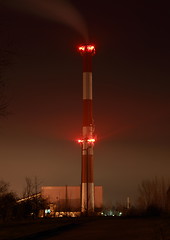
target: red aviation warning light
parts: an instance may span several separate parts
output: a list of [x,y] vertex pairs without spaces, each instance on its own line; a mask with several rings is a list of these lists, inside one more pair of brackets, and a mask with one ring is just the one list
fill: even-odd
[[90,143],[94,143],[95,141],[95,139],[91,138],[93,139],[90,139],[86,140]]
[[96,140],[93,138],[89,139],[80,139],[76,141],[79,143],[84,143],[85,142],[90,143],[94,143]]
[[78,48],[78,50],[82,55],[86,54],[95,55],[95,46],[92,44],[82,44],[84,45],[80,45]]

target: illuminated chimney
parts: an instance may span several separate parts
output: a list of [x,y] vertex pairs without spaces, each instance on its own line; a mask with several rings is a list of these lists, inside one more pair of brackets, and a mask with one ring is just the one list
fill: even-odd
[[81,143],[82,151],[82,155],[81,178],[81,211],[84,213],[90,214],[90,213],[94,212],[94,181],[93,158],[93,149],[95,140],[93,135],[94,131],[94,124],[92,110],[92,56],[95,55],[95,46],[90,44],[84,44],[80,46],[79,45],[78,50],[82,56],[83,60],[83,118],[82,139],[77,142]]

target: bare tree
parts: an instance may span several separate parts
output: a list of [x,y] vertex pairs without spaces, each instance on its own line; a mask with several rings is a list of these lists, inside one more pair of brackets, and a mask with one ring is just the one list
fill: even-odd
[[23,196],[25,198],[27,198],[31,196],[31,194],[32,196],[34,192],[34,188],[33,183],[31,179],[32,178],[26,177],[25,179],[26,185],[24,189]]
[[[5,85],[4,74],[5,72],[9,67],[12,61],[12,57],[14,54],[13,50],[12,49],[12,40],[10,37],[8,29],[8,25],[9,25],[4,19],[4,22],[2,17],[0,25],[0,65],[0,116],[6,116],[8,113],[7,109],[8,107],[8,99],[6,98],[5,91]],[[1,15],[1,11],[0,13]]]
[[165,180],[162,176],[162,178],[155,177],[155,178],[151,180],[147,180],[143,181],[142,182],[139,186],[139,188],[138,207],[144,210],[151,209],[159,209],[160,211],[164,211],[166,210],[167,202],[167,191],[170,185],[169,186],[169,181],[165,181]]
[[170,213],[170,185],[167,191],[167,205],[166,203],[167,208],[167,212]]
[[29,177],[26,177],[25,180],[26,185],[23,192],[23,197],[30,197],[32,195],[38,194],[39,192],[39,188],[41,184],[40,180],[39,182],[36,176],[33,180]]
[[0,180],[0,195],[1,195],[7,192],[8,190],[9,184],[8,183],[3,181],[4,180]]
[[26,177],[25,179],[26,185],[23,192],[23,199],[22,199],[25,210],[25,216],[29,216],[31,213],[33,217],[37,217],[40,210],[40,209],[44,209],[44,208],[46,204],[45,200],[42,198],[40,193],[39,188],[41,184],[41,182],[37,180],[37,178],[36,176],[33,180],[29,177]]
[[6,182],[2,180],[0,180],[0,219],[5,220],[3,221],[10,219],[13,215],[14,210],[16,203],[16,194],[10,191],[9,190],[9,184]]
[[0,116],[5,116],[7,115],[7,111],[8,103],[6,97],[4,93],[5,93],[5,85],[3,80],[2,79],[2,74],[5,63],[6,64],[4,59],[3,56],[1,48],[0,50]]

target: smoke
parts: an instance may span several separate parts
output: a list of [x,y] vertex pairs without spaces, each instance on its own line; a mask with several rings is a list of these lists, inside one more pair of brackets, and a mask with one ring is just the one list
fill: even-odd
[[18,9],[24,11],[37,15],[59,22],[63,23],[69,26],[81,34],[85,41],[88,41],[88,32],[86,24],[83,18],[76,8],[69,2],[65,0],[1,0],[1,3]]

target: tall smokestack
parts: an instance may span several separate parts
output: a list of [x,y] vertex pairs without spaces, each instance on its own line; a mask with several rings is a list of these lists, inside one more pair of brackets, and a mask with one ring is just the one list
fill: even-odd
[[95,53],[95,49],[94,45],[86,44],[82,44],[78,49],[83,59],[83,118],[82,139],[77,142],[81,143],[82,149],[82,158],[81,181],[81,212],[89,214],[89,213],[94,212],[94,182],[93,159],[93,149],[95,140],[93,135],[94,131],[94,124],[92,110],[92,57]]

